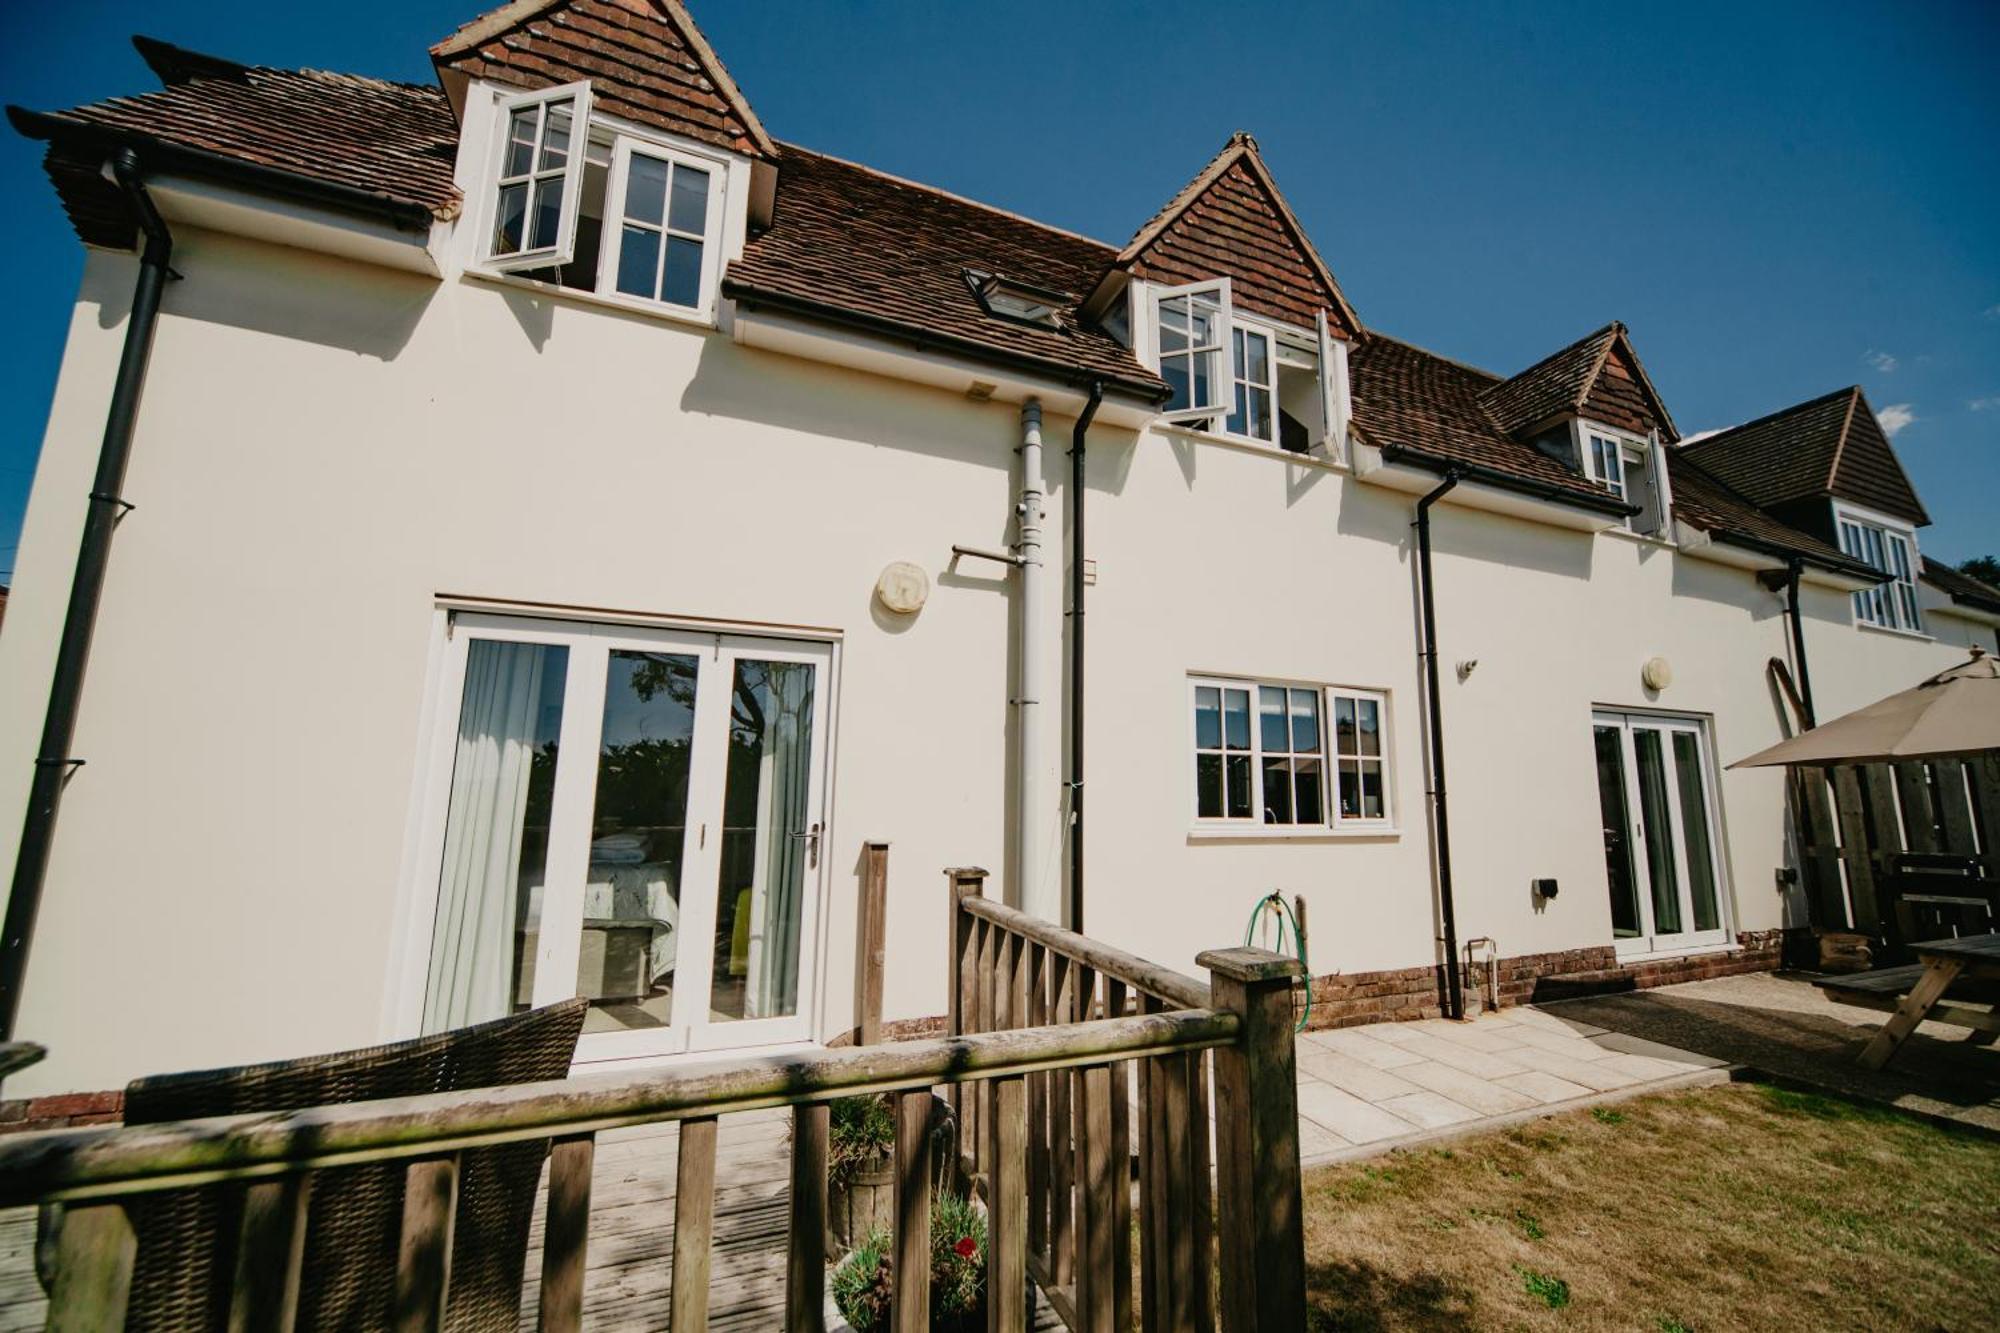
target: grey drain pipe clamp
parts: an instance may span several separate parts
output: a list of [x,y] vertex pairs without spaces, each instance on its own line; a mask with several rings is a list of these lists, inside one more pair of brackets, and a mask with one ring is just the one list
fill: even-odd
[[1420,654],[1425,669],[1431,760],[1431,798],[1435,830],[1435,848],[1447,984],[1447,1017],[1463,1019],[1464,1001],[1459,965],[1451,864],[1433,587],[1430,507],[1460,483],[1457,469],[1447,469],[1439,485],[1419,499],[1416,509],[1421,584],[1420,595],[1423,641]]
[[133,507],[121,494],[164,286],[171,275],[172,237],[145,188],[137,154],[129,147],[120,149],[110,161],[110,172],[132,210],[144,239],[132,303],[77,556],[4,922],[0,924],[0,1040],[12,1040],[18,1014],[29,950],[45,880],[60,801],[69,775],[84,762],[71,754],[78,708],[113,537],[119,521]]

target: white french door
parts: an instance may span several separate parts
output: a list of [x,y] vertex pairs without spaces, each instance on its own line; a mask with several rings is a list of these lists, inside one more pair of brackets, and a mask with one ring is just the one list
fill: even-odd
[[1729,938],[1726,897],[1716,822],[1713,771],[1702,725],[1693,719],[1599,711],[1592,716],[1600,808],[1615,947],[1621,954],[1658,952],[1726,943]]
[[614,1059],[807,1039],[821,892],[830,646],[785,640],[462,614],[455,621],[446,664],[445,766],[451,775],[440,818],[437,900],[423,1015],[424,1031],[442,1030],[582,994],[591,1000],[578,1060]]

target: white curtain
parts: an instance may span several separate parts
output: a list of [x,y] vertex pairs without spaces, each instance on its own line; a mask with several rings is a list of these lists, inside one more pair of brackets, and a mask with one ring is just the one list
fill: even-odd
[[474,640],[469,644],[440,879],[423,1028],[427,1034],[499,1017],[509,1012],[519,894],[527,893],[521,858],[546,655],[563,650],[540,645]]
[[796,1012],[803,894],[805,890],[809,839],[795,835],[809,832],[814,668],[810,664],[768,662],[769,682],[760,770],[758,823],[764,842],[758,856],[759,870],[752,899],[753,939],[745,1004],[746,1018],[784,1016]]

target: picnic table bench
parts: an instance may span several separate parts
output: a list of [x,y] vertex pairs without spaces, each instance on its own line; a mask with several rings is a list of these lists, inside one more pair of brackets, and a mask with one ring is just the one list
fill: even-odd
[[1883,1010],[1892,1015],[1862,1051],[1858,1062],[1870,1070],[1883,1067],[1919,1022],[1929,1019],[1990,1033],[2000,1033],[2000,934],[1990,934],[1929,941],[1910,946],[1920,961],[1916,964],[1816,980],[1814,984],[1836,1002]]

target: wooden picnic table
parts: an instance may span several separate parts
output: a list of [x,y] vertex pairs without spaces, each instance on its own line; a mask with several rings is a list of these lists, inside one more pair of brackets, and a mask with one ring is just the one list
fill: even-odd
[[2000,1010],[1984,1011],[1955,1006],[1938,1007],[1950,986],[1961,978],[2000,983],[2000,932],[1930,941],[1911,946],[1923,970],[1897,1004],[1890,1018],[1861,1052],[1858,1063],[1869,1069],[1881,1069],[1920,1022],[1929,1016],[1985,1031],[2000,1031]]

